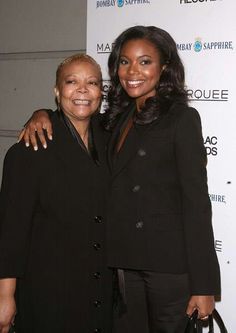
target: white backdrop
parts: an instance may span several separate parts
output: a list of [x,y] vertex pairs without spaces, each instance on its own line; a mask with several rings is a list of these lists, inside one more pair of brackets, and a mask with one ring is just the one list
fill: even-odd
[[236,318],[235,314],[236,306],[236,279],[236,244],[235,240],[236,230],[235,218],[236,214],[236,181],[235,177],[236,163],[236,101],[233,97],[236,90],[236,59],[235,55],[236,39],[236,0],[230,0],[93,0],[88,0],[87,21],[87,53],[93,56],[102,66],[104,81],[104,93],[109,89],[109,78],[107,72],[107,60],[115,37],[128,27],[139,24],[144,25],[155,25],[168,31],[176,41],[179,53],[185,65],[186,71],[186,83],[190,91],[191,103],[200,113],[202,121],[205,144],[208,156],[208,179],[210,196],[213,208],[213,222],[216,242],[215,244],[221,268],[222,284],[222,294],[221,301],[215,305],[222,315],[230,333],[236,332]]

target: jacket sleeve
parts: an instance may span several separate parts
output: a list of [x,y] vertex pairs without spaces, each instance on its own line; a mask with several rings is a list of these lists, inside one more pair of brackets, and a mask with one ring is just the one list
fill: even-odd
[[187,253],[188,270],[190,281],[191,295],[220,295],[220,277],[219,266],[214,246],[214,238],[211,219],[212,218],[211,205],[208,192],[206,166],[207,158],[203,141],[200,117],[197,111],[192,108],[186,108],[180,115],[176,125],[175,140],[175,150],[179,179],[181,188],[184,220],[185,241]]
[[0,195],[0,278],[13,277],[22,277],[24,273],[26,264],[28,257],[28,252],[30,244],[32,219],[37,199],[37,182],[38,176],[34,171],[31,157],[34,152],[26,149],[23,144],[20,143],[10,148],[5,158],[3,170],[2,185]]

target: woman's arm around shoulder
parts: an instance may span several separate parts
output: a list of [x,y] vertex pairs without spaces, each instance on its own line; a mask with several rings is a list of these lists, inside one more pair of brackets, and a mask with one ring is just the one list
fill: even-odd
[[26,147],[30,147],[30,143],[31,144],[36,152],[38,150],[38,146],[37,137],[38,137],[42,145],[46,150],[47,146],[47,141],[45,135],[45,131],[49,140],[52,140],[52,133],[53,135],[51,120],[50,122],[50,117],[53,113],[53,111],[49,109],[39,109],[41,110],[36,110],[31,117],[27,122],[20,134],[18,140],[18,142],[24,139]]

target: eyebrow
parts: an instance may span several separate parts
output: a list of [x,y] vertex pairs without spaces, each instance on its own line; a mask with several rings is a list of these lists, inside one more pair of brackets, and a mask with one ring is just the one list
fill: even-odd
[[[93,79],[91,78],[100,80],[102,79],[98,76],[90,75],[92,76],[87,77],[87,79]],[[77,77],[80,75],[74,74],[69,74],[65,76],[64,79],[68,78],[69,77]]]
[[[144,55],[139,56],[138,59],[145,57],[152,58],[152,56],[144,54]],[[128,56],[124,55],[121,54],[120,57],[130,58]]]

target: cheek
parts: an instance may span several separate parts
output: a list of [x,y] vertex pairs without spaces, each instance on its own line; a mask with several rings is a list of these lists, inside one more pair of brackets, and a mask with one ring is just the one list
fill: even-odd
[[125,71],[125,70],[120,67],[119,68],[117,73],[120,80],[121,78],[122,80],[123,75],[124,77]]
[[100,91],[98,92],[94,92],[92,95],[93,103],[96,107],[97,109],[100,103],[101,99],[101,97],[102,95]]
[[157,68],[149,68],[151,67],[144,69],[143,68],[142,72],[145,76],[150,78],[153,79],[157,78],[158,77],[158,73],[156,69]]
[[100,101],[102,94],[101,90],[95,90],[93,93],[93,97],[95,100],[99,99]]
[[61,99],[64,98],[65,99],[69,98],[69,97],[71,94],[70,89],[63,89],[60,94]]
[[121,69],[119,69],[118,73],[119,81],[122,87],[124,88],[125,86],[125,80],[124,82],[125,78],[124,75],[125,77],[125,71]]
[[157,68],[153,69],[153,71],[149,74],[151,75],[152,74],[154,81],[155,79],[158,84],[160,78],[161,72],[159,68]]

